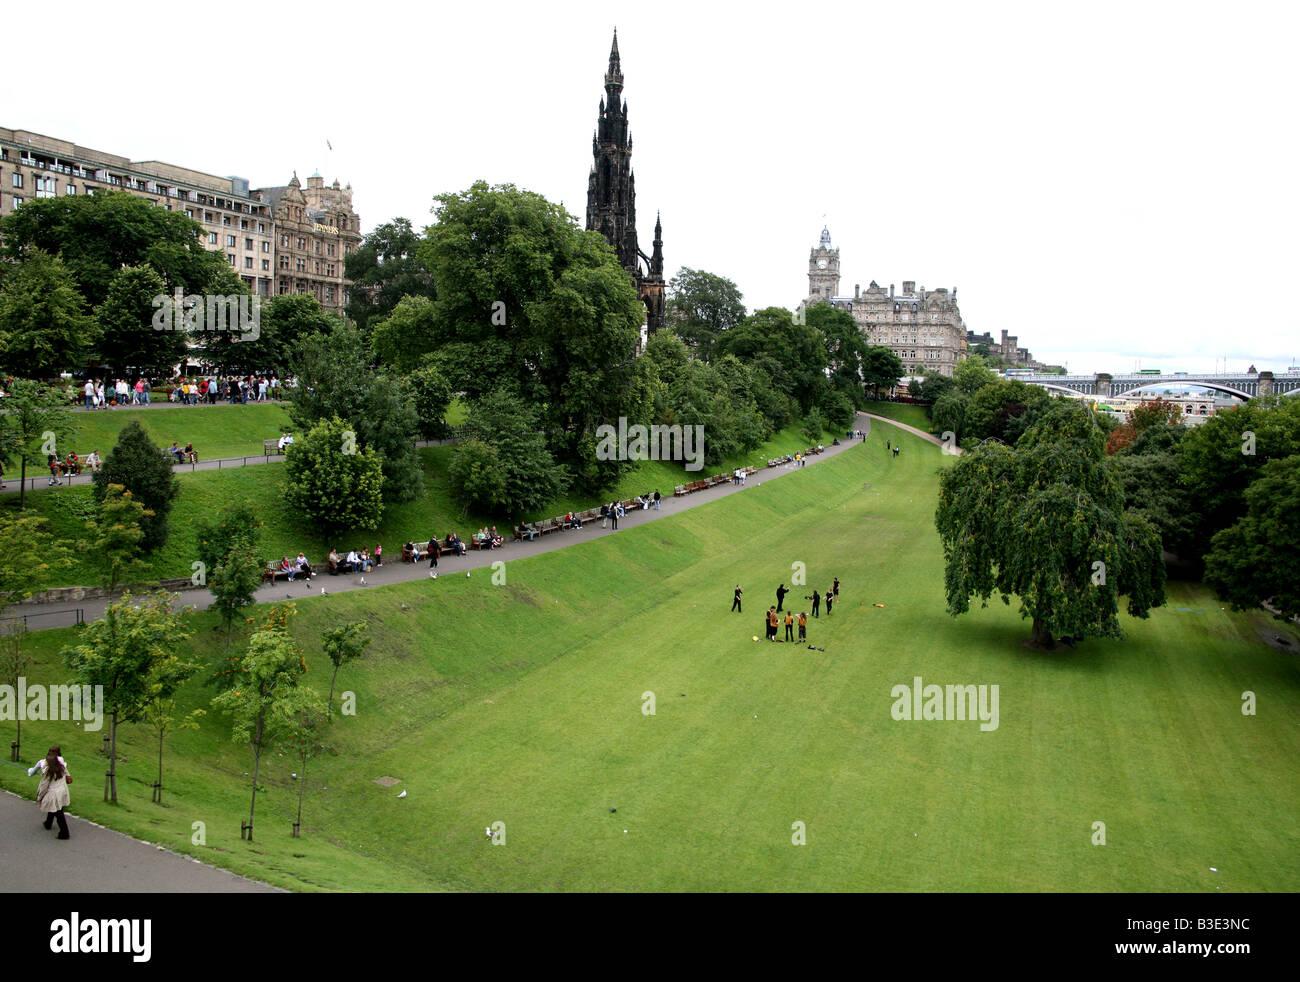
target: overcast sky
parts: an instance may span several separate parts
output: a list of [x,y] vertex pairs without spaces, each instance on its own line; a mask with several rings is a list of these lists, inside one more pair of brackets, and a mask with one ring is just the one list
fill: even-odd
[[478,3],[466,4],[229,2],[199,6],[141,0],[121,9],[75,2],[23,28],[21,42],[6,46],[8,85],[0,125],[29,129],[137,160],[158,159],[267,186],[315,171],[352,185],[365,230],[400,215],[428,225],[433,196],[484,179],[538,191],[583,220],[591,144],[612,32],[617,26],[635,154],[639,235],[648,253],[656,210],[662,212],[667,274],[687,265],[730,277],[751,307],[794,306],[807,294],[807,257],[825,223],[841,252],[842,294],[871,282],[955,287],[968,329],[1016,335],[1037,357],[1078,371],[1185,370],[1272,368],[1300,362],[1300,315],[1290,297],[1300,266],[1297,113],[1300,3],[973,3]]

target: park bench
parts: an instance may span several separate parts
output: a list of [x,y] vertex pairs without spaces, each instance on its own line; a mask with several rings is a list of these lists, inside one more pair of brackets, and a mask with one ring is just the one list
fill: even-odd
[[[281,569],[278,561],[272,561],[267,563],[265,568],[262,573],[262,582],[274,582],[281,578],[288,579],[288,571]],[[300,572],[295,564],[294,571],[296,581]],[[301,575],[303,580],[310,579],[304,571]]]
[[279,445],[279,438],[263,439],[264,454],[268,456],[275,455],[281,455],[283,452]]
[[687,493],[684,485],[680,485],[674,487],[673,493],[674,497],[679,497],[683,496]]

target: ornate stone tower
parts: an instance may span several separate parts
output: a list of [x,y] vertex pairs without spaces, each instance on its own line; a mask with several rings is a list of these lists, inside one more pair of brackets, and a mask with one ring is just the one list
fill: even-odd
[[660,222],[657,217],[652,255],[648,256],[638,248],[635,218],[635,180],[631,165],[632,141],[628,124],[627,104],[622,98],[623,79],[615,31],[605,78],[606,97],[600,101],[597,129],[593,137],[593,164],[589,177],[586,229],[601,232],[616,252],[622,265],[636,284],[647,314],[647,332],[652,333],[661,328],[664,320],[665,290]]
[[832,249],[828,227],[823,227],[818,247],[811,250],[809,265],[809,294],[806,303],[810,306],[820,302],[828,302],[834,297],[839,295],[840,265],[838,248]]

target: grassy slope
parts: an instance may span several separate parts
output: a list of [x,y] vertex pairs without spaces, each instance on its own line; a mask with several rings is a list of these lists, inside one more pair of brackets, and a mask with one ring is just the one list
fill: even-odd
[[[149,575],[156,579],[189,576],[195,559],[193,523],[236,501],[252,501],[264,524],[263,551],[268,558],[296,554],[301,549],[313,560],[325,556],[332,544],[344,549],[382,543],[389,554],[396,555],[408,538],[425,539],[432,533],[441,538],[451,529],[464,536],[486,525],[509,526],[500,518],[474,513],[462,517],[460,507],[451,500],[446,474],[452,446],[421,448],[426,478],[424,497],[412,502],[387,508],[378,531],[341,536],[334,542],[327,541],[312,524],[294,515],[279,491],[285,475],[282,463],[212,471],[198,471],[178,474],[182,489],[175,502],[170,520],[171,533],[163,548],[149,558]],[[795,426],[778,434],[753,453],[693,475],[672,462],[646,461],[609,496],[623,500],[656,488],[669,497],[675,484],[752,462],[764,463],[773,454],[802,449],[806,444]],[[28,509],[49,519],[51,533],[65,540],[85,538],[85,522],[95,517],[90,486],[43,489],[28,495]],[[102,582],[102,575],[85,552],[76,553],[73,566],[59,572],[50,585],[88,585]],[[570,495],[551,503],[544,511],[524,516],[532,521],[597,506],[595,499]],[[0,508],[17,509],[16,495],[0,501]],[[194,411],[198,417],[213,410]]]
[[287,412],[279,404],[263,404],[202,406],[198,407],[170,406],[153,409],[117,409],[95,412],[76,412],[72,418],[75,425],[70,447],[83,457],[96,449],[104,459],[115,444],[122,428],[132,421],[138,421],[161,447],[166,448],[175,439],[181,447],[192,441],[201,459],[263,454],[263,439],[278,438],[290,424]]
[[[247,751],[230,742],[219,718],[169,740],[168,806],[150,805],[151,754],[147,736],[125,727],[124,804],[115,812],[100,803],[93,779],[78,785],[77,812],[271,882],[308,889],[725,890],[1295,890],[1300,888],[1300,839],[1297,835],[1300,672],[1294,659],[1258,643],[1256,617],[1219,610],[1199,587],[1174,586],[1170,605],[1143,621],[1126,620],[1127,641],[1093,641],[1071,654],[1044,656],[1021,647],[1028,626],[1001,603],[956,620],[944,613],[941,552],[932,526],[938,449],[903,435],[909,454],[888,459],[882,443],[899,432],[878,424],[866,445],[804,471],[682,514],[507,567],[507,583],[450,578],[301,602],[294,629],[308,647],[312,684],[328,689],[324,663],[311,639],[345,618],[367,616],[375,641],[367,660],[343,670],[339,687],[357,693],[357,716],[339,719],[331,737],[341,754],[312,764],[304,840],[287,836],[294,805],[289,761],[268,761],[255,847],[238,841],[238,820],[247,807]],[[777,581],[790,581],[792,562],[805,562],[815,586],[842,577],[842,603],[809,632],[825,652],[750,641]],[[890,688],[916,675],[928,682],[999,684],[1001,727],[981,733],[977,723],[892,721]],[[28,749],[58,738],[74,767],[93,774],[98,736],[74,734],[65,725],[27,724]],[[72,632],[37,634],[38,681],[62,676],[51,654]],[[34,793],[16,768],[0,766],[0,784]],[[747,588],[745,614],[726,613],[737,579]],[[195,819],[208,822],[208,848],[188,845]],[[505,822],[506,845],[487,845],[482,828]],[[1242,717],[1240,695],[1257,692],[1261,714]],[[200,648],[215,653],[212,619],[204,617]],[[1107,823],[1107,846],[1089,843],[1094,821]],[[808,846],[790,845],[795,821],[806,822]],[[186,704],[200,706],[211,690],[190,686]],[[641,713],[646,691],[656,693],[656,715]],[[389,791],[373,782],[387,774],[401,781]]]
[[867,402],[864,411],[896,420],[920,429],[925,432],[930,432],[930,422],[926,416],[924,407],[910,404],[882,401],[878,402]]

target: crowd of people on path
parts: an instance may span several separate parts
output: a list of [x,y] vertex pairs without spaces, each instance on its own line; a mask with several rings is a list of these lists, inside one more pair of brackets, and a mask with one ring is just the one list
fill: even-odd
[[[226,401],[233,405],[281,400],[285,384],[272,374],[240,376],[179,376],[171,380],[167,401],[191,406],[203,404],[214,405],[219,401]],[[150,380],[142,376],[132,383],[120,378],[107,383],[104,379],[88,378],[80,388],[86,410],[107,410],[111,408],[152,405],[154,387]]]

